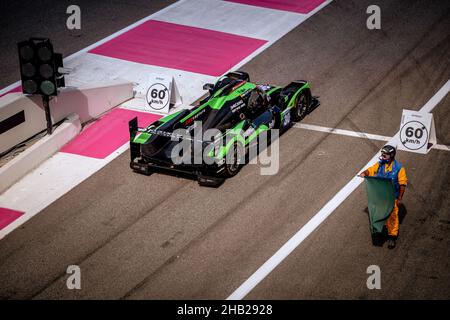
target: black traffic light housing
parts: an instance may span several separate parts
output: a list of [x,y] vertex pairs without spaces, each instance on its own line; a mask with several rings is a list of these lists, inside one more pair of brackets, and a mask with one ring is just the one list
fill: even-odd
[[57,96],[58,92],[58,87],[65,87],[64,75],[58,72],[59,68],[63,68],[63,59],[61,54],[54,52],[52,44],[48,38],[30,38],[29,40],[23,41],[18,43],[18,49],[20,66],[20,70],[22,86],[22,92],[25,94],[41,94],[47,122],[47,133],[52,135],[52,122],[49,104],[50,96]]
[[53,46],[48,38],[31,38],[28,40],[18,43],[18,46],[21,78],[22,82],[22,92],[26,94],[39,94],[43,96],[56,96],[58,93],[57,88],[63,86],[64,86],[64,77],[58,73],[58,68],[63,67],[62,62],[62,55],[54,52]]

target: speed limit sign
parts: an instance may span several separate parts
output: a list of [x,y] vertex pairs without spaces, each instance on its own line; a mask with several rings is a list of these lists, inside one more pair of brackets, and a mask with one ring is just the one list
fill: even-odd
[[433,115],[430,113],[424,113],[408,110],[403,110],[402,120],[400,127],[398,149],[413,152],[425,154],[431,149],[432,145],[436,144],[436,138]]
[[161,83],[155,83],[149,87],[146,96],[146,100],[150,108],[151,108],[158,111],[163,109],[166,108],[170,100],[170,92],[168,88],[165,84]]
[[143,72],[143,73],[139,75],[134,87],[135,97],[126,107],[147,112],[163,114],[169,114],[171,108],[176,108],[182,105],[182,99],[177,84],[173,75],[165,74],[159,74]]

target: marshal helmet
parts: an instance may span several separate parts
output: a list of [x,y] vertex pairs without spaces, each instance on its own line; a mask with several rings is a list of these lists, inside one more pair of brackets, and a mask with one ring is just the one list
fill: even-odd
[[389,155],[390,157],[389,161],[391,161],[395,159],[396,152],[396,148],[390,145],[385,145],[381,150],[381,155],[380,160],[384,160],[386,159],[382,156],[385,155]]

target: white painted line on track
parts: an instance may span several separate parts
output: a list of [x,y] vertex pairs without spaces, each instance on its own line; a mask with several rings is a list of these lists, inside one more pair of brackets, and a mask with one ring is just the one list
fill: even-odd
[[443,150],[446,151],[450,151],[450,146],[437,144],[438,145],[433,146],[433,149]]
[[[229,300],[241,300],[263,280],[292,252],[341,204],[342,204],[347,197],[362,183],[363,179],[355,176],[317,213],[291,238],[268,260],[240,286],[226,299]],[[431,112],[438,103],[447,95],[450,90],[450,80],[448,80],[444,86],[419,110],[422,112]],[[358,173],[366,169],[378,160],[379,154],[377,153]],[[393,137],[389,139],[389,144],[395,143],[398,139],[399,131]]]
[[427,113],[431,113],[435,106],[447,95],[450,90],[450,80],[448,80],[440,90],[420,109],[420,112]]
[[315,131],[330,133],[354,137],[369,139],[369,140],[388,141],[392,138],[391,137],[372,134],[370,134],[362,132],[357,132],[348,130],[333,128],[307,124],[298,123],[293,126],[296,128],[305,129]]
[[[384,141],[390,141],[391,137],[360,132],[358,132],[342,129],[333,128],[314,125],[297,123],[292,127],[296,128],[309,130],[334,134],[347,136],[367,139],[371,140]],[[442,150],[446,151],[450,151],[450,146],[437,144],[432,147],[434,149]]]

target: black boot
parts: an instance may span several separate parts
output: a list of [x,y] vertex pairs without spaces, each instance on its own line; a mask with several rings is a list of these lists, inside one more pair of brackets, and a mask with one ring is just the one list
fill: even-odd
[[396,239],[392,237],[391,236],[388,240],[388,249],[394,249],[396,245]]
[[373,233],[372,236],[372,242],[373,246],[383,247],[383,237],[382,233]]

